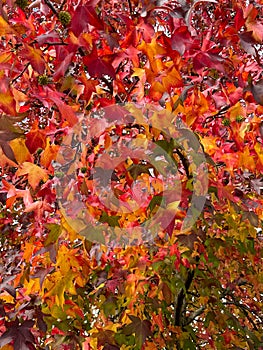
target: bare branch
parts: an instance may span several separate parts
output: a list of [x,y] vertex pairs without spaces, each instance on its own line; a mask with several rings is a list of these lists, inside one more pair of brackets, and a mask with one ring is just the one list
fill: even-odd
[[58,17],[58,12],[57,11],[49,0],[44,0],[45,4],[51,9],[54,14]]
[[12,84],[18,80],[24,73],[27,69],[29,67],[30,63],[28,62],[25,66],[23,70],[21,71],[19,75],[14,78],[11,82],[11,84]]
[[184,326],[188,325],[193,322],[196,318],[204,312],[205,308],[205,306],[201,306],[201,307],[188,316],[185,323],[184,322]]

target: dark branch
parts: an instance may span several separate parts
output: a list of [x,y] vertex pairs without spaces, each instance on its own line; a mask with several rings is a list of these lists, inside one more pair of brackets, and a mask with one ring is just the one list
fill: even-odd
[[45,4],[51,9],[54,14],[58,17],[58,12],[57,11],[49,0],[44,0]]
[[190,324],[191,323],[200,315],[204,312],[205,308],[205,306],[203,306],[199,308],[187,317],[187,318],[183,325],[185,326]]
[[190,287],[194,277],[194,271],[190,270],[189,269],[188,274],[185,283],[185,288],[182,288],[179,293],[177,297],[177,299],[175,311],[175,326],[182,326],[184,322],[183,321],[183,317],[185,301],[186,294]]
[[25,66],[23,70],[21,71],[19,75],[14,78],[11,82],[11,84],[12,84],[18,80],[24,73],[29,66],[31,64],[28,62]]

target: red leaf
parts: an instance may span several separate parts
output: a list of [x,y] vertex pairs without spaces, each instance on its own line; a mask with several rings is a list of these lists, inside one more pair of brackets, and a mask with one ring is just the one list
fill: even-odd
[[26,139],[25,143],[31,154],[35,153],[37,149],[41,148],[44,149],[46,144],[45,138],[46,140],[46,135],[44,131],[38,128],[38,123],[39,122],[35,121],[30,132],[27,134],[26,135]]
[[115,79],[115,71],[112,65],[109,61],[108,62],[104,56],[103,59],[96,57],[94,59],[94,55],[91,54],[91,55],[84,57],[83,61],[85,65],[86,65],[91,76],[99,77],[100,78],[104,76],[102,75],[108,75],[114,79]]
[[57,106],[63,118],[68,121],[69,125],[71,126],[75,125],[78,121],[78,119],[71,106],[66,105],[66,103],[61,100],[57,97],[50,96],[50,98]]
[[21,54],[28,59],[34,70],[36,70],[39,74],[43,74],[45,70],[45,62],[43,58],[43,54],[41,50],[39,49],[37,49],[25,44],[25,46],[24,50],[21,51]]
[[73,32],[76,36],[79,36],[82,32],[86,30],[89,24],[97,28],[98,29],[103,29],[103,27],[102,23],[99,19],[93,7],[89,5],[86,4],[85,6],[79,5],[81,6],[78,6],[75,12],[71,22],[71,28]]
[[56,70],[53,76],[54,81],[58,81],[59,79],[60,78],[64,76],[67,69],[72,60],[74,53],[69,53],[60,63],[60,64]]
[[190,42],[191,38],[191,36],[187,26],[181,26],[175,30],[172,36],[171,41],[171,45],[172,49],[177,50],[182,56]]

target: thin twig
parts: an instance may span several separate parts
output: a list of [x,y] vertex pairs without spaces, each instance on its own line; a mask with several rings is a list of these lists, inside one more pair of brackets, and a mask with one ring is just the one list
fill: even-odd
[[12,80],[11,83],[12,84],[18,80],[24,73],[29,66],[31,64],[28,62],[25,66],[24,68],[19,75]]
[[50,42],[46,42],[41,45],[47,45],[47,47],[43,49],[43,53],[44,52],[50,48],[52,46],[61,46],[59,45],[67,46],[68,44],[69,43],[59,42],[53,42],[55,43]]
[[51,9],[54,14],[58,17],[58,12],[57,11],[49,0],[44,0],[45,4]]
[[225,105],[227,106],[222,107],[215,115],[209,116],[206,118],[203,124],[204,126],[209,123],[215,119],[219,118],[223,118],[225,114],[228,110],[230,107],[230,105]]
[[132,84],[128,90],[124,99],[123,102],[126,102],[128,97],[133,89],[134,89],[136,85],[139,81],[139,78],[138,77],[134,77],[136,78],[134,82]]
[[63,1],[60,7],[60,10],[61,12],[67,0],[63,0]]
[[133,14],[132,5],[130,0],[128,0],[129,9],[130,11],[130,15],[133,16]]

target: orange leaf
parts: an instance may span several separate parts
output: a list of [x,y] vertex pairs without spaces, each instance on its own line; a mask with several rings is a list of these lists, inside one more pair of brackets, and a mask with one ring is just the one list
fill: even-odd
[[4,19],[1,15],[0,18],[0,35],[2,35],[13,34],[14,32],[14,31],[10,26]]
[[10,90],[9,90],[5,92],[0,92],[0,107],[3,111],[4,112],[11,115],[15,115],[16,113],[16,106],[14,98]]
[[247,147],[246,145],[243,152],[239,154],[239,168],[243,169],[247,169],[253,172],[254,172],[255,168],[255,163],[254,159],[250,153],[248,145]]
[[67,105],[61,100],[57,97],[50,96],[50,97],[52,100],[57,106],[63,118],[65,118],[65,120],[67,120],[70,126],[74,126],[78,121],[78,119],[71,106]]
[[43,74],[45,70],[45,62],[43,58],[43,54],[41,50],[39,49],[34,48],[28,45],[25,45],[25,49],[20,53],[24,54],[22,55],[28,59],[34,70],[36,70],[39,74]]
[[17,164],[6,156],[3,151],[1,146],[0,149],[0,166],[3,168],[7,165],[14,167],[17,167]]
[[24,162],[21,168],[17,170],[16,175],[19,176],[28,175],[28,181],[32,188],[35,190],[41,180],[46,181],[48,180],[48,173],[47,171],[32,163],[28,162]]
[[51,143],[49,138],[47,138],[46,147],[44,151],[41,155],[40,162],[43,167],[48,168],[53,160],[56,158],[57,153],[59,149],[59,146]]

